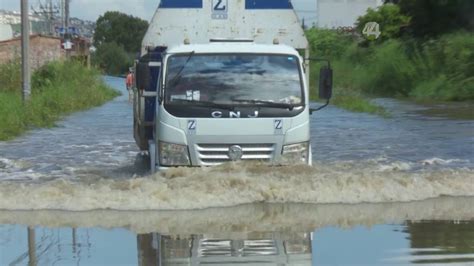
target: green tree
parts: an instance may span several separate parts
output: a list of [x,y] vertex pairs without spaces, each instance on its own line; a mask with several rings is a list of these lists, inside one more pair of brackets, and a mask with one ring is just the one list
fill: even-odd
[[474,1],[470,0],[400,0],[399,3],[402,13],[412,17],[412,18],[409,28],[410,33],[416,37],[434,37],[446,33],[461,30],[466,30],[470,31],[474,30]]
[[356,24],[358,32],[362,32],[367,22],[377,22],[380,26],[381,35],[378,40],[383,41],[399,37],[401,33],[401,28],[409,25],[410,17],[402,14],[399,6],[392,4],[386,4],[376,9],[368,8],[366,15],[359,17]]
[[135,53],[140,51],[141,43],[148,27],[148,22],[139,18],[118,12],[107,12],[102,16],[99,17],[96,23],[96,27],[94,35],[94,45],[98,48],[105,43],[115,43],[121,46],[129,53]]
[[311,54],[314,57],[321,57],[321,56],[333,59],[342,56],[351,42],[352,41],[350,37],[332,30],[326,29],[311,28],[311,29],[305,31],[305,32],[310,44]]
[[129,66],[132,65],[132,61],[127,53],[123,47],[114,42],[110,43],[104,43],[99,46],[97,50],[93,55],[93,61],[94,65],[98,66],[108,74],[113,75],[120,75],[126,73]]

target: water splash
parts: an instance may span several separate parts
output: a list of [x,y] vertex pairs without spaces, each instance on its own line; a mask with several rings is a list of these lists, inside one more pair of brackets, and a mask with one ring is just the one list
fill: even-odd
[[389,223],[402,223],[408,220],[416,221],[427,220],[448,220],[469,221],[474,219],[474,213],[472,209],[474,202],[474,197],[443,197],[422,201],[403,203],[353,204],[254,204],[223,208],[214,208],[202,210],[178,211],[126,211],[100,210],[85,212],[51,211],[0,211],[0,224],[19,224],[23,225],[59,228],[69,227],[80,228],[128,228],[133,232],[142,234],[156,232],[181,235],[192,234],[210,234],[214,237],[241,237],[245,239],[247,233],[256,232],[311,232],[315,229],[330,226],[345,228],[362,225],[367,226]]
[[269,203],[311,203],[316,204],[339,203],[353,204],[362,203],[405,202],[421,200],[443,196],[474,196],[474,173],[472,169],[447,169],[407,171],[405,167],[381,167],[379,163],[367,161],[354,163],[347,162],[310,166],[269,167],[257,164],[229,164],[214,168],[176,168],[153,176],[120,180],[86,175],[76,179],[58,179],[53,181],[30,183],[0,182],[0,209],[9,210],[59,210],[82,211],[102,209],[125,210],[177,210],[202,209],[214,207],[223,207],[262,202]]

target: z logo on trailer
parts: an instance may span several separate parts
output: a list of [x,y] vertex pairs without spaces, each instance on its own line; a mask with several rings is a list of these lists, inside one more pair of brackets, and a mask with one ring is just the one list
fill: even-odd
[[[228,0],[212,0],[212,19],[219,19],[224,20],[228,18]],[[232,0],[234,1],[236,0]]]
[[223,5],[224,0],[216,0],[217,2],[216,4],[215,2],[214,9],[216,11],[225,11],[226,9],[226,5]]

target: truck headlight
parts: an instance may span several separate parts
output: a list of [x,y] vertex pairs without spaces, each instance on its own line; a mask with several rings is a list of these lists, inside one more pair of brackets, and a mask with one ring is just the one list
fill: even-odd
[[282,163],[287,164],[307,164],[309,159],[309,142],[302,142],[304,143],[299,143],[295,144],[287,145],[284,146],[282,152]]
[[163,142],[159,142],[159,157],[160,165],[165,166],[190,166],[190,161],[188,149],[187,145],[182,145]]

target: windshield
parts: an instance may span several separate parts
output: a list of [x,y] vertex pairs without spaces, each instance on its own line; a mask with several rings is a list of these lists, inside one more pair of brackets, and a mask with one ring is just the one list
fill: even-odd
[[181,55],[174,55],[168,59],[168,70],[165,94],[167,103],[182,103],[193,104],[193,102],[203,102],[234,105],[256,105],[268,103],[276,103],[298,105],[303,104],[303,93],[299,61],[296,56],[288,55],[235,54],[199,55],[190,53]]

